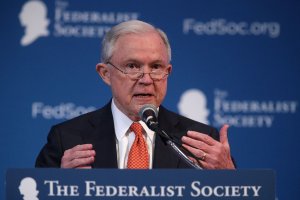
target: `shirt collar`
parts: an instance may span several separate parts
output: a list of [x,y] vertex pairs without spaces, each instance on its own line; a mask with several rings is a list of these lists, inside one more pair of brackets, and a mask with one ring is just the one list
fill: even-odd
[[[119,140],[123,137],[125,136],[125,135],[128,131],[133,121],[129,118],[122,112],[118,109],[114,102],[114,99],[113,99],[111,104],[111,108],[113,117],[114,123],[115,132],[117,140]],[[143,127],[146,133],[151,135],[149,136],[152,137],[153,137],[154,133],[152,130],[150,130],[144,122],[140,120],[139,122]]]
[[133,121],[129,118],[122,112],[118,109],[114,102],[114,99],[113,99],[111,104],[111,108],[114,122],[115,132],[117,139],[120,140],[127,132]]

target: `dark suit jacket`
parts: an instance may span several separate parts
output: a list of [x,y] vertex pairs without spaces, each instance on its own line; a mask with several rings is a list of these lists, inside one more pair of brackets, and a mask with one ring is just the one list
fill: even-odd
[[[118,168],[117,162],[116,139],[114,129],[113,118],[111,110],[111,103],[109,103],[101,109],[83,115],[54,126],[51,129],[47,139],[47,144],[43,147],[36,160],[35,167],[60,167],[61,161],[64,151],[73,147],[79,144],[91,143],[96,153],[95,161],[92,166],[95,168]],[[209,135],[215,139],[219,140],[219,135],[216,129],[211,127],[176,114],[160,106],[158,120],[160,128],[173,137],[179,140],[189,130],[195,130]],[[166,144],[160,136],[156,136],[155,141],[155,147],[153,159],[153,168],[189,168]]]

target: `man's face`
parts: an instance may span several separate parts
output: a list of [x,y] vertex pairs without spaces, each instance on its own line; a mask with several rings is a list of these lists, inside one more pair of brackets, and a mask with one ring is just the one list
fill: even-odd
[[[134,121],[139,119],[138,117],[138,113],[141,107],[146,104],[152,104],[158,107],[162,102],[166,94],[167,86],[167,78],[158,81],[154,81],[149,74],[145,74],[140,80],[133,80],[110,65],[108,68],[109,77],[109,81],[107,82],[111,87],[116,106],[125,114]],[[115,49],[112,57],[110,61],[113,64],[123,70],[126,65],[133,63],[141,65],[145,73],[151,72],[154,66],[159,65],[163,65],[166,73],[171,73],[171,66],[168,59],[167,49],[159,35],[155,32],[151,33],[141,34],[130,34],[120,37],[115,44]]]

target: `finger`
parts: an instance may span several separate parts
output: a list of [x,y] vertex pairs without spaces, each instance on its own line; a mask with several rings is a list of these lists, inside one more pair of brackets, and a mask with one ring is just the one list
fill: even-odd
[[209,149],[210,146],[203,142],[199,140],[197,140],[187,136],[183,136],[181,140],[182,140],[182,143],[190,146],[195,148],[205,150],[205,151]]
[[[82,145],[78,145],[72,148],[65,151],[63,156],[61,160],[61,167],[66,168],[73,168],[77,167],[81,165],[85,165],[90,163],[93,162],[96,152],[93,150],[91,150],[93,146],[90,144],[84,144]],[[87,160],[85,159],[82,158],[87,158]]]
[[74,152],[70,155],[70,159],[76,159],[81,158],[94,157],[96,153],[95,150],[86,150],[82,151],[76,151]]
[[92,150],[92,144],[84,144],[82,145],[77,145],[65,151],[64,154],[68,156],[69,155],[74,155],[75,152],[79,151]]
[[225,145],[229,145],[228,138],[228,133],[227,135],[229,126],[230,125],[226,124],[225,125],[224,124],[220,130],[220,142]]
[[207,144],[212,146],[213,145],[217,142],[212,138],[209,135],[194,131],[188,131],[187,133],[187,137],[188,136],[196,140],[202,141],[203,142]]
[[201,167],[202,169],[203,165],[202,163],[201,160],[198,160],[190,156],[187,157],[195,164]]
[[213,169],[213,166],[209,163],[204,161],[193,159],[195,158],[189,157],[190,161],[191,159],[193,163],[199,166],[204,169]]
[[199,165],[201,168],[206,169],[214,169],[214,166],[210,163],[211,161],[210,156],[209,158],[207,153],[205,159],[206,160],[200,160],[199,158],[197,161],[194,157],[188,156],[189,159],[195,164]]
[[94,162],[95,158],[93,157],[87,157],[89,158],[84,158],[74,159],[71,161],[67,161],[61,164],[63,165],[60,167],[65,168],[77,168],[81,166],[87,166]]
[[63,164],[64,163],[69,163],[76,159],[78,159],[85,158],[94,157],[96,153],[95,152],[94,150],[77,151],[73,152],[75,151],[70,151],[66,150],[61,160]]
[[203,157],[203,155],[207,155],[205,154],[207,153],[202,150],[195,148],[192,147],[185,144],[183,144],[183,147],[186,149],[195,156],[195,157],[199,159]]
[[93,149],[93,145],[91,144],[83,144],[81,145],[76,145],[75,147],[71,148],[73,151],[90,150]]

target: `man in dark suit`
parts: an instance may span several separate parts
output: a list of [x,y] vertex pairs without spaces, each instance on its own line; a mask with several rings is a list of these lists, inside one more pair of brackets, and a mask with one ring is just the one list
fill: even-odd
[[[167,88],[167,79],[172,69],[171,62],[171,48],[167,37],[164,32],[145,22],[135,20],[124,22],[114,27],[108,32],[103,40],[102,47],[101,63],[97,64],[96,69],[103,81],[112,88],[112,100],[103,108],[62,123],[53,127],[48,136],[48,141],[41,151],[36,161],[36,167],[88,168],[133,168],[128,163],[132,161],[133,148],[139,148],[137,142],[146,148],[142,151],[146,156],[146,168],[188,168],[187,164],[171,151],[169,147],[162,138],[147,127],[141,120],[138,113],[142,106],[146,104],[151,104],[158,108],[158,120],[160,128],[170,134],[174,138],[182,142],[182,146],[192,154],[189,158],[195,163],[206,169],[235,169],[231,157],[227,134],[228,125],[224,125],[220,131],[220,136],[214,128],[191,120],[167,110],[161,104],[166,94]],[[141,128],[142,139],[138,139],[138,135],[131,125],[137,123]],[[137,158],[143,160],[141,156]]]

